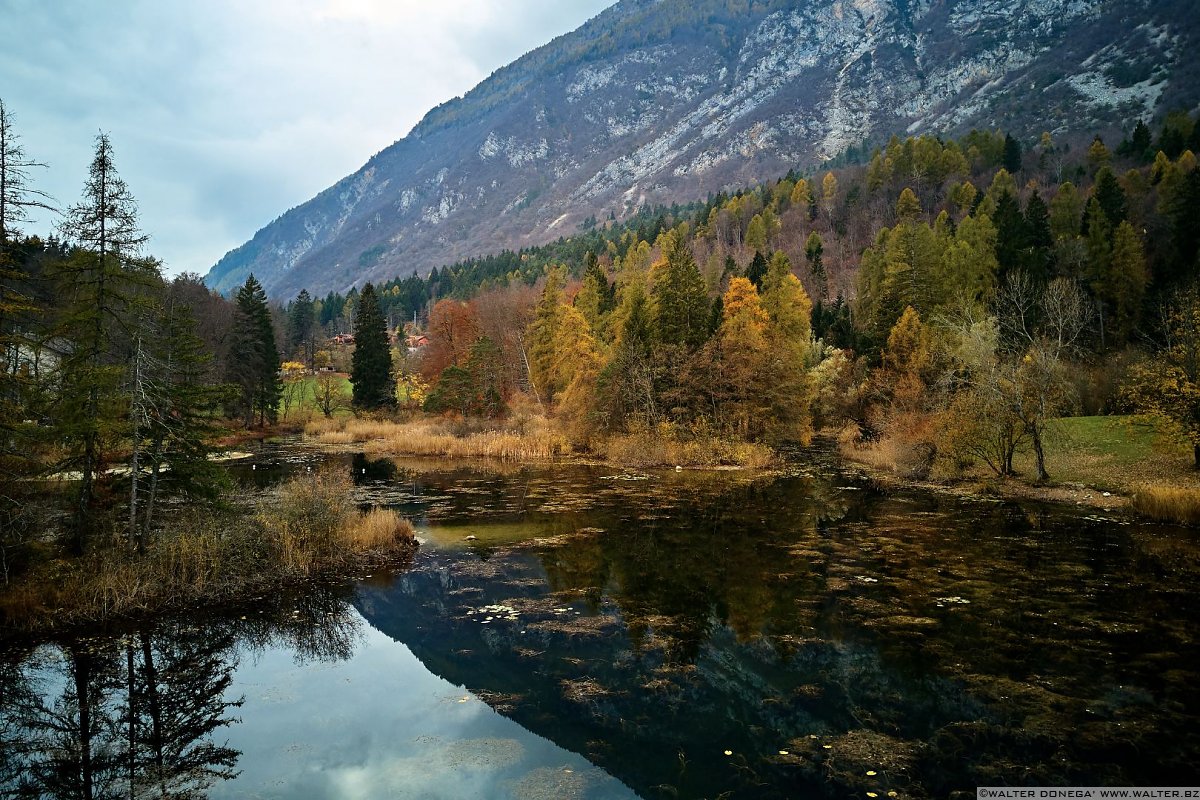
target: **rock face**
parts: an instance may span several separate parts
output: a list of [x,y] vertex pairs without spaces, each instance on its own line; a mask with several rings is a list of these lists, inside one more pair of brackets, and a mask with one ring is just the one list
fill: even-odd
[[1199,21],[1189,0],[757,0],[623,0],[586,24],[500,69],[465,96],[433,109],[409,135],[372,157],[360,170],[261,229],[252,240],[227,254],[206,277],[211,287],[228,292],[253,271],[274,297],[291,297],[301,288],[323,293],[508,248],[540,243],[574,233],[587,218],[619,219],[646,203],[685,201],[815,165],[854,144],[899,133],[958,134],[972,127],[999,126],[1031,142],[1039,132],[1131,127],[1133,119],[1200,103]]

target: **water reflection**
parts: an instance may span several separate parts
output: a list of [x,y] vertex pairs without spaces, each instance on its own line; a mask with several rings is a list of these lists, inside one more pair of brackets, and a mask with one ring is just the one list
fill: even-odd
[[[1193,532],[1074,513],[1068,508],[881,493],[819,460],[785,475],[666,473],[636,474],[598,467],[531,468],[365,460],[348,454],[332,459],[352,472],[359,502],[391,506],[415,520],[424,545],[411,571],[365,577],[351,594],[319,593],[275,609],[48,646],[0,663],[0,797],[103,797],[148,794],[187,797],[657,798],[930,797],[973,796],[976,785],[1189,785],[1200,748],[1196,583],[1200,554]],[[312,466],[311,455],[273,449],[252,478],[263,483]]]
[[[646,797],[728,797],[941,796],[987,784],[1143,785],[1193,781],[1199,748],[1194,585],[1200,570],[1196,544],[1182,531],[1073,514],[1064,509],[922,496],[883,496],[830,471],[767,480],[660,474],[636,482],[585,468],[470,477],[462,494],[454,489],[466,477],[449,472],[412,477],[401,471],[379,493],[406,487],[397,500],[442,535],[430,541],[417,569],[389,588],[363,589],[357,603],[368,622],[410,647],[433,672],[465,685],[513,719],[600,765]],[[499,525],[508,527],[507,542],[490,542],[482,555],[472,551]],[[522,525],[537,542],[517,546]]]
[[213,784],[236,777],[240,752],[226,740],[243,700],[229,691],[242,654],[282,645],[301,663],[348,657],[360,633],[361,622],[342,598],[321,591],[288,604],[290,612],[275,608],[239,618],[169,621],[131,629],[119,635],[72,640],[3,659],[0,670],[0,796],[23,798],[205,797]]

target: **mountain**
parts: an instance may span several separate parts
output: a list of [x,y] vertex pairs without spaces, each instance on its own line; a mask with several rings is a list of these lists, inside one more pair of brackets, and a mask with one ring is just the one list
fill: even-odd
[[810,169],[863,140],[879,141],[894,133],[958,134],[974,127],[1002,127],[1031,145],[1041,131],[1126,130],[1134,119],[1200,105],[1200,59],[1195,58],[1200,19],[1188,0],[632,0],[622,0],[579,28],[497,71],[469,93],[433,109],[407,136],[375,155],[361,169],[259,230],[252,240],[225,255],[206,277],[211,287],[228,292],[253,271],[273,297],[290,297],[302,288],[322,293],[438,266],[461,258],[553,240],[595,219],[623,218],[644,204],[702,199],[707,193],[779,176],[791,168]]

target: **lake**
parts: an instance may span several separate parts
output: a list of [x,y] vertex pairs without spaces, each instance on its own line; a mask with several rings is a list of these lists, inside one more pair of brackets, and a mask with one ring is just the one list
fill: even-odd
[[1200,770],[1200,648],[1196,642],[1200,553],[1194,532],[1061,506],[957,498],[916,492],[881,492],[818,450],[779,474],[623,471],[589,466],[506,467],[324,456],[286,446],[267,448],[233,471],[250,487],[326,462],[353,473],[360,502],[392,507],[413,519],[423,544],[411,570],[360,576],[355,585],[294,598],[267,598],[235,613],[176,620],[7,652],[0,662],[0,797],[377,798],[710,798],[973,797],[976,785],[1193,785]]

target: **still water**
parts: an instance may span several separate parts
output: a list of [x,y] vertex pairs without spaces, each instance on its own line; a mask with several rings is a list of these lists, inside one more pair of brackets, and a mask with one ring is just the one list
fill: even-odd
[[[708,798],[973,797],[975,785],[1195,785],[1200,774],[1200,677],[1195,586],[1200,567],[1195,531],[1099,517],[1067,507],[964,500],[914,493],[881,494],[820,456],[781,475],[675,472],[637,474],[601,467],[491,468],[343,457],[331,460],[354,473],[359,501],[393,507],[414,519],[423,545],[411,570],[361,576],[356,585],[292,600],[273,599],[226,617],[169,621],[119,634],[48,644],[0,659],[0,796],[284,798]],[[282,450],[262,453],[239,476],[260,486],[314,465],[315,455]]]

